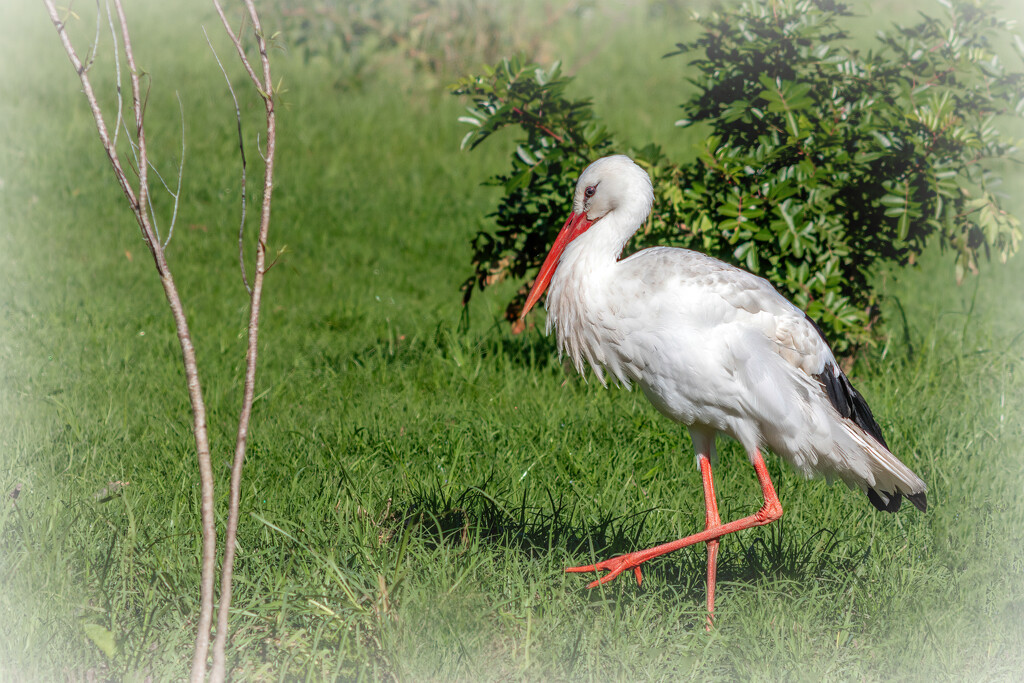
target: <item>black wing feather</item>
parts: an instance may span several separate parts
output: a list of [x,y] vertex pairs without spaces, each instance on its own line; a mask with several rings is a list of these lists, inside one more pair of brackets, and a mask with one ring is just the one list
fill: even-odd
[[[888,448],[880,429],[865,399],[852,385],[847,377],[834,362],[828,362],[822,372],[813,377],[823,386],[832,404],[841,416],[851,420],[881,444]],[[821,329],[813,319],[805,313],[805,317],[812,325],[824,342],[828,345],[828,341]]]
[[[828,362],[822,372],[814,377],[823,387],[830,401],[840,415],[852,421],[883,446],[889,449],[880,428],[863,396],[853,387],[848,378],[834,363]],[[879,511],[894,512],[899,510],[902,503],[903,494],[899,491],[891,492],[882,492],[889,499],[885,502],[876,490],[868,488],[867,495],[869,500]],[[908,494],[907,498],[923,513],[926,509],[927,504],[925,492],[914,494]],[[815,321],[805,314],[818,333],[827,344],[827,340]]]
[[893,493],[884,492],[889,498],[888,502],[884,502],[875,489],[867,489],[867,495],[869,500],[879,511],[894,512],[899,511],[902,501],[902,496],[901,492],[897,491]]
[[851,420],[882,445],[888,448],[880,428],[863,396],[854,388],[844,373],[833,363],[829,362],[820,374],[814,376],[823,386],[832,404],[841,416]]

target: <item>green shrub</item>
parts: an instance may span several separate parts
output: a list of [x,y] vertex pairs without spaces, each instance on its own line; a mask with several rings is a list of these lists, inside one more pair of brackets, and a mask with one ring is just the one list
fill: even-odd
[[[998,130],[1003,118],[1024,115],[1024,75],[1006,69],[998,52],[1012,46],[1021,57],[1023,44],[987,2],[950,2],[942,19],[925,16],[915,25],[880,33],[870,51],[858,48],[841,24],[850,14],[845,5],[827,0],[753,1],[697,19],[704,32],[668,56],[688,54],[697,92],[684,105],[681,126],[702,125],[708,133],[694,161],[679,164],[666,159],[654,145],[630,153],[651,172],[656,191],[655,214],[636,240],[637,247],[658,243],[697,249],[764,276],[819,323],[838,352],[847,352],[873,340],[879,293],[872,288],[873,274],[883,264],[912,265],[933,235],[952,251],[957,281],[994,251],[1003,262],[1020,247],[1020,222],[1003,209],[997,165],[990,163],[1014,154],[1013,141]],[[509,172],[490,180],[506,187],[494,232],[481,232],[474,241],[474,275],[464,284],[465,298],[505,277],[522,278],[536,270],[569,208],[575,177],[589,161],[617,147],[599,126],[588,102],[566,99],[568,79],[514,59],[458,82],[453,92],[473,99],[466,122],[475,126],[462,143],[473,148],[501,127],[518,126],[526,135],[518,143]],[[509,305],[510,320],[521,304],[522,287]]]
[[[572,79],[562,76],[558,63],[546,70],[517,58],[503,61],[493,68],[485,67],[484,77],[468,77],[455,86],[455,93],[470,95],[475,105],[468,108],[469,115],[459,118],[475,127],[463,138],[462,147],[473,149],[499,129],[512,125],[520,126],[527,136],[516,147],[511,170],[488,181],[504,186],[505,194],[495,213],[497,229],[493,232],[480,231],[474,239],[474,274],[463,284],[464,304],[468,304],[475,285],[481,289],[509,277],[520,279],[539,268],[558,226],[554,224],[558,215],[566,215],[567,197],[571,200],[577,174],[591,161],[610,151],[612,147],[607,131],[596,122],[589,100],[568,100],[563,92]],[[527,291],[524,284],[507,307],[506,317],[515,324]]]

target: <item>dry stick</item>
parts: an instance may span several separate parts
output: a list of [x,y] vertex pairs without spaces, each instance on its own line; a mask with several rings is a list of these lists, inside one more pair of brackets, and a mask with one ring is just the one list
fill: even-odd
[[266,40],[258,16],[251,0],[244,0],[256,37],[263,73],[262,82],[257,76],[249,62],[239,39],[233,31],[218,1],[212,0],[226,31],[236,47],[241,61],[265,103],[267,127],[267,140],[262,207],[251,293],[243,403],[240,414],[231,476],[229,513],[225,538],[225,548],[221,571],[221,586],[211,679],[215,683],[221,683],[225,677],[225,649],[228,631],[228,618],[232,593],[232,576],[236,542],[242,469],[244,461],[250,416],[254,399],[258,341],[259,317],[266,258],[266,245],[269,229],[276,134],[276,116],[272,94],[272,81]]
[[86,70],[72,45],[52,0],[43,0],[67,54],[80,79],[98,130],[99,137],[121,187],[138,222],[143,238],[150,250],[172,313],[182,355],[193,416],[193,428],[201,481],[203,550],[200,616],[193,659],[192,680],[202,680],[208,651],[213,608],[213,590],[216,548],[213,503],[213,477],[204,403],[198,373],[195,353],[181,299],[166,260],[163,247],[150,223],[148,209],[149,203],[147,181],[148,159],[144,131],[138,72],[135,65],[127,24],[120,0],[114,2],[121,28],[122,39],[131,80],[136,129],[139,152],[139,190],[137,196],[128,180],[110,136]]

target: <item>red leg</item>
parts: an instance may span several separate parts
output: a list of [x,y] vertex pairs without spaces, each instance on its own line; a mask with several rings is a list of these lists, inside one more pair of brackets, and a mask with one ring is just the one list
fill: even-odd
[[[706,456],[699,456],[699,462],[703,485],[706,510],[706,525],[705,530],[713,529],[721,526],[721,521],[718,513],[710,461]],[[710,631],[713,621],[717,565],[717,557],[720,541],[719,537],[706,542],[707,552],[707,627]]]
[[[610,581],[627,569],[634,569],[639,582],[639,566],[649,560],[693,544],[717,540],[727,534],[753,527],[767,524],[780,518],[783,511],[771,481],[765,464],[759,450],[755,450],[752,460],[764,497],[764,504],[755,514],[723,525],[713,527],[684,538],[647,549],[619,556],[591,565],[567,568],[565,572],[587,572],[608,571],[609,573],[590,583],[588,589]],[[708,479],[710,482],[710,469],[708,469]]]

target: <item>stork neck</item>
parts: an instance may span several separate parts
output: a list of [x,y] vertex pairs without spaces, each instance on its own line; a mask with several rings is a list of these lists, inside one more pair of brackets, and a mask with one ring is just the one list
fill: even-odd
[[632,216],[615,211],[598,220],[589,230],[575,239],[566,247],[554,277],[561,271],[573,270],[579,264],[589,268],[613,265],[619,258],[627,242],[637,230],[642,219],[637,220]]
[[[585,363],[590,365],[601,382],[605,382],[602,369],[608,358],[601,337],[605,302],[616,297],[618,258],[630,236],[636,231],[635,227],[623,227],[628,217],[612,212],[596,222],[592,227],[567,245],[549,286],[546,307],[548,312],[546,328],[548,332],[555,331],[559,353],[568,355],[578,372],[583,372]],[[638,225],[639,221],[631,222],[633,226]],[[623,377],[616,375],[623,382]]]
[[550,284],[547,302],[549,328],[554,319],[561,319],[563,325],[582,324],[582,320],[588,316],[589,302],[603,300],[606,289],[613,287],[616,279],[613,272],[617,266],[619,257],[627,241],[635,231],[637,227],[626,227],[629,217],[613,211],[594,223],[590,229],[576,238],[566,246]]

